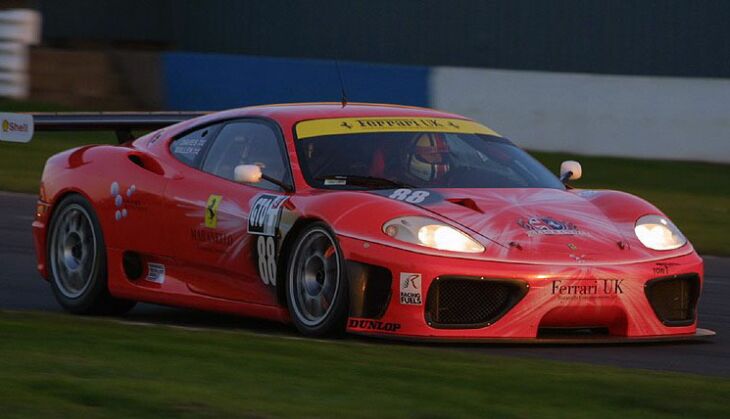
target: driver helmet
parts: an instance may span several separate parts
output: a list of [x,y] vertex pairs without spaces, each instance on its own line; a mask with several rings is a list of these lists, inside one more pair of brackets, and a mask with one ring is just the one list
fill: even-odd
[[423,133],[418,136],[412,144],[412,149],[408,156],[408,171],[410,175],[424,181],[435,181],[447,174],[450,168],[449,162],[450,158],[449,148],[444,135],[439,133]]

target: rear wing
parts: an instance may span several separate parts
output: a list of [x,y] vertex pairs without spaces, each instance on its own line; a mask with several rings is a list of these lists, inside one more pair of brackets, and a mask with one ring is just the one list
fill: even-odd
[[30,141],[36,131],[114,131],[120,144],[135,139],[131,131],[149,131],[154,130],[200,116],[206,115],[208,112],[193,111],[195,112],[104,112],[82,113],[69,112],[49,113],[0,113],[0,141],[25,143]]

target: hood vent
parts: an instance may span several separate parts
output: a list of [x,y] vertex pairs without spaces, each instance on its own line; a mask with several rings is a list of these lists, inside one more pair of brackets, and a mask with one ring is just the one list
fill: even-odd
[[467,198],[450,198],[446,200],[452,203],[472,210],[483,214],[484,212],[476,203],[473,199]]

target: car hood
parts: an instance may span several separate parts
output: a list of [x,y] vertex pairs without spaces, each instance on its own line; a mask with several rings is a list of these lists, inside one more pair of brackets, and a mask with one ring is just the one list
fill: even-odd
[[628,262],[657,258],[642,247],[629,245],[636,240],[631,237],[633,224],[615,223],[593,202],[575,191],[551,189],[441,189],[433,191],[441,197],[430,204],[419,205],[424,209],[444,217],[487,244],[486,256],[515,262],[546,263],[581,263]]

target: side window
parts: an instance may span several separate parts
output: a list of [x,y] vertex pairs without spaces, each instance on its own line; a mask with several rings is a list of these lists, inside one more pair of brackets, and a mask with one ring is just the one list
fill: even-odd
[[[284,155],[283,145],[274,129],[266,123],[255,121],[242,121],[225,124],[207,154],[202,170],[223,178],[234,180],[234,171],[236,166],[246,164],[254,164],[260,166],[264,174],[272,178],[290,183],[289,176]],[[256,186],[268,189],[279,190],[279,186],[262,179]]]
[[215,127],[207,127],[189,133],[173,141],[170,147],[171,152],[177,159],[186,164],[192,166],[197,166],[201,157],[206,144],[214,135]]

